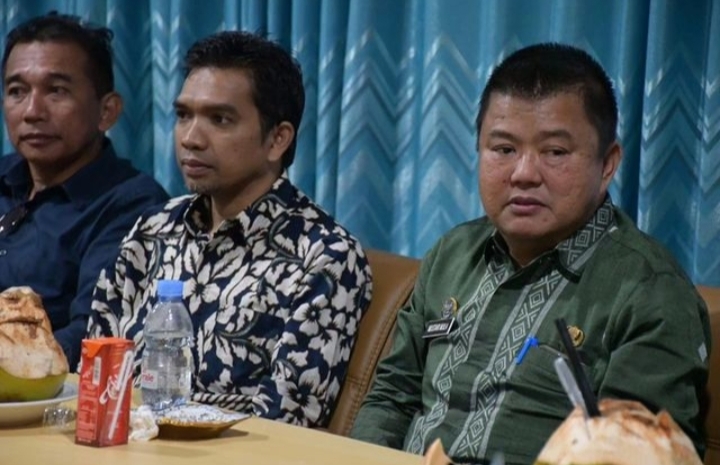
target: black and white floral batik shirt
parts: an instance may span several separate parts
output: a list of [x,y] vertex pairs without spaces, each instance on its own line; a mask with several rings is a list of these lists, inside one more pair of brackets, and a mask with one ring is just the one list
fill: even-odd
[[184,280],[184,301],[191,313],[196,334],[194,347],[195,371],[193,400],[306,426],[326,426],[343,381],[361,317],[371,298],[371,277],[369,265],[358,241],[292,185],[284,174],[268,192],[235,218],[225,221],[213,235],[208,234],[210,200],[203,196],[187,196],[174,199],[157,211],[143,215],[124,240],[114,269],[102,272],[96,286],[88,330],[90,337],[119,336],[133,340],[136,345],[136,378],[144,345],[142,335],[144,318],[156,302],[156,282],[162,279]]

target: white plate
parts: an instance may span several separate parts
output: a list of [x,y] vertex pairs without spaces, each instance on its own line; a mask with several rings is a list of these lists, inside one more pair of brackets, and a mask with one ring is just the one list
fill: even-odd
[[37,401],[17,402],[10,402],[0,403],[0,427],[20,426],[41,421],[46,408],[55,406],[61,403],[77,397],[77,385],[65,382],[61,391],[56,397],[49,399]]

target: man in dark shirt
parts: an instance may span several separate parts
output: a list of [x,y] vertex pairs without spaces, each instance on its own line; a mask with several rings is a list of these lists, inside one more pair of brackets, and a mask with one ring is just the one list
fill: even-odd
[[3,112],[9,137],[17,152],[0,158],[0,289],[16,286],[29,286],[42,297],[56,338],[62,347],[72,370],[78,363],[81,341],[85,334],[94,285],[101,269],[113,263],[121,240],[146,208],[165,201],[168,195],[152,178],[137,171],[128,162],[117,157],[110,141],[104,134],[116,121],[122,110],[122,99],[114,90],[111,46],[112,32],[105,28],[95,28],[82,23],[79,18],[51,13],[23,23],[8,34],[2,62],[3,80]]

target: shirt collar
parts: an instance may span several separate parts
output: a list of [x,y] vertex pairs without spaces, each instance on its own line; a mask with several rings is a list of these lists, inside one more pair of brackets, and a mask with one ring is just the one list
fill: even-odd
[[[542,256],[553,255],[557,258],[557,263],[571,274],[578,277],[593,254],[602,237],[615,225],[616,220],[613,205],[610,197],[608,194],[604,201],[585,225],[568,238],[557,245],[552,251],[547,252]],[[496,229],[490,238],[485,249],[485,255],[486,261],[495,259],[510,260],[509,253],[505,242]]]
[[[104,136],[101,153],[97,158],[81,168],[63,183],[58,186],[60,190],[64,191],[72,203],[81,208],[95,200],[105,192],[107,183],[97,181],[104,179],[113,174],[116,169],[117,157],[111,142],[108,138]],[[18,157],[17,161],[10,167],[0,181],[9,188],[13,196],[26,198],[32,188],[32,181],[28,164],[24,158]]]
[[[289,204],[297,195],[297,191],[288,178],[287,172],[283,172],[268,191],[256,200],[248,207],[233,218],[229,219],[218,229],[218,233],[239,229],[243,236],[251,235],[254,220],[260,215],[271,221],[279,217],[286,211]],[[209,196],[200,194],[191,199],[183,220],[187,229],[192,235],[197,236],[205,234],[209,231],[211,222],[211,202]],[[266,228],[258,228],[263,230]]]
[[13,164],[6,170],[5,174],[0,177],[0,184],[12,197],[25,199],[30,191],[32,185],[28,165],[26,161],[22,157],[18,156]]
[[107,191],[107,183],[98,181],[118,174],[118,158],[110,139],[103,137],[102,148],[100,155],[96,159],[84,166],[61,185],[72,202],[79,206],[83,206],[94,201]]
[[566,268],[569,272],[579,276],[592,255],[596,251],[597,246],[606,233],[615,226],[615,217],[613,205],[609,195],[607,195],[604,201],[584,227],[580,229],[567,239],[560,243],[556,248],[560,264]]

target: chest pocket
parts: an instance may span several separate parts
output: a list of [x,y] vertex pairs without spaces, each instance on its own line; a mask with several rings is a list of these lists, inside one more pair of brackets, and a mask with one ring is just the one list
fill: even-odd
[[29,286],[42,297],[44,306],[55,330],[68,325],[70,316],[68,309],[77,291],[79,270],[78,265],[79,261],[72,244],[65,241],[59,232],[44,230],[28,217],[15,232],[0,238],[0,265],[2,269],[0,276],[0,290],[14,286]]
[[270,374],[270,365],[272,354],[284,329],[286,320],[278,315],[277,307],[270,305],[256,293],[248,292],[233,299],[234,305],[220,306],[215,313],[206,320],[198,335],[198,351],[201,355],[202,361],[199,366],[198,381],[206,387],[221,382],[224,392],[236,391],[240,393],[243,387],[257,385],[259,378]]
[[[508,382],[508,389],[521,398],[516,405],[522,406],[535,414],[544,414],[550,416],[558,416],[562,418],[562,414],[566,414],[572,407],[571,403],[563,389],[554,366],[554,362],[558,357],[558,351],[546,345],[530,348],[521,364],[516,366],[514,371]],[[593,371],[591,366],[583,363],[583,368],[586,374],[591,381],[591,388],[596,392],[598,387],[593,385]]]
[[214,310],[202,315],[198,335],[198,350],[201,361],[198,368],[199,383],[209,386],[218,386],[219,391],[240,393],[256,387],[260,378],[270,375],[272,355],[289,319],[294,293],[286,292],[282,279],[285,268],[283,261],[254,256],[244,258],[242,264],[231,274],[224,274],[221,283],[219,277],[213,279],[219,288],[217,298],[205,306]]

